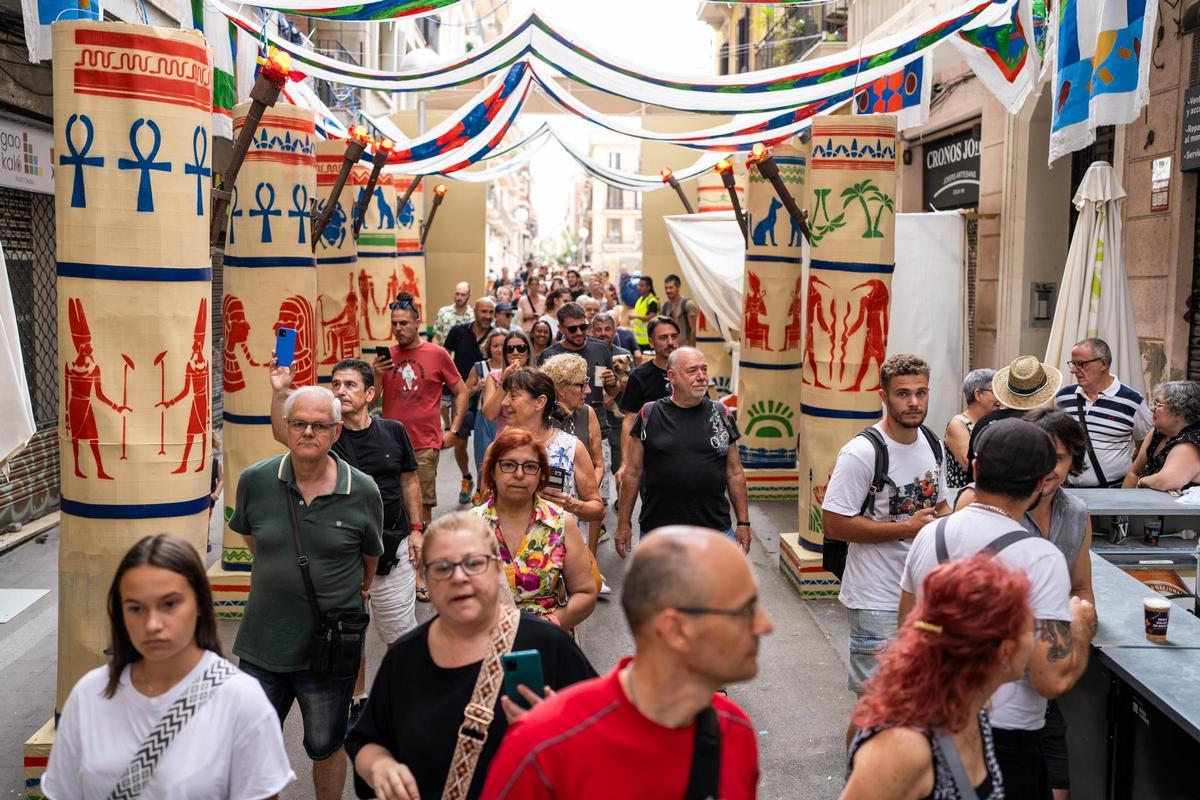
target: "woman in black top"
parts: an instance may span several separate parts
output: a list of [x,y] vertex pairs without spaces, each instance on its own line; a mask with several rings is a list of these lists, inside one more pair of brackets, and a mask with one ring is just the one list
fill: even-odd
[[[1149,488],[1164,491],[1182,490],[1200,484],[1200,384],[1190,381],[1172,381],[1161,384],[1155,389],[1150,406],[1154,431],[1144,442],[1123,482],[1123,488]],[[1178,447],[1181,443],[1189,446]]]
[[[427,578],[431,599],[438,616],[399,639],[384,657],[360,719],[347,737],[346,749],[354,764],[356,792],[360,798],[376,796],[385,800],[436,799],[441,797],[463,719],[500,613],[500,601],[509,597],[494,538],[486,522],[463,512],[443,516],[430,526],[425,536],[421,573]],[[559,689],[597,674],[564,630],[522,613],[512,651],[537,650],[541,655],[544,679],[548,688]],[[485,745],[477,763],[468,798],[479,797],[490,763],[509,724],[502,702],[497,702]]]

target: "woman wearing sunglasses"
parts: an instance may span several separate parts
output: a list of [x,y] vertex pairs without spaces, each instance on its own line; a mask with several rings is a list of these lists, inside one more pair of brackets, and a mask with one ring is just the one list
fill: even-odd
[[[426,530],[420,570],[427,583],[436,617],[405,635],[390,647],[381,664],[360,719],[347,737],[346,750],[354,763],[357,796],[396,800],[441,797],[455,757],[459,729],[497,629],[511,622],[512,604],[505,592],[497,540],[487,523],[463,511],[440,517]],[[540,654],[545,686],[528,688],[557,690],[595,676],[593,668],[568,635],[528,614],[520,614],[510,651],[535,650]],[[491,710],[493,715],[473,774],[464,779],[467,799],[478,797],[492,759],[508,727],[509,717],[521,713],[500,689]]]
[[[507,580],[519,609],[536,614],[566,629],[572,629],[592,613],[597,599],[597,588],[590,557],[576,521],[560,507],[542,497],[551,474],[546,451],[532,432],[514,426],[498,436],[489,450],[480,475],[486,502],[470,512],[485,520],[493,531]],[[560,596],[560,581],[568,596],[564,603]]]
[[487,419],[496,421],[496,435],[502,433],[508,425],[508,417],[502,406],[505,393],[503,387],[504,380],[519,368],[531,365],[532,346],[528,335],[522,331],[510,331],[504,340],[502,353],[503,361],[501,370],[492,370],[485,380],[481,410]]

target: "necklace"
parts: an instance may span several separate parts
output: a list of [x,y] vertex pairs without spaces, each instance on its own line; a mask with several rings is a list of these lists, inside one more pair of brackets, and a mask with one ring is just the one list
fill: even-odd
[[1007,511],[999,507],[978,502],[972,502],[970,506],[975,507],[998,514],[1003,516],[1010,517]]

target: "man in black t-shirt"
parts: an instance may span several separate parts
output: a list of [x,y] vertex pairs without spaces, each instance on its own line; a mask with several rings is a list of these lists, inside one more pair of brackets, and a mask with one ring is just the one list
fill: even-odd
[[[746,481],[735,444],[741,435],[726,407],[707,398],[708,380],[707,364],[701,351],[685,347],[676,349],[668,358],[667,371],[673,392],[669,397],[646,403],[634,417],[625,452],[619,506],[619,522],[614,541],[618,554],[624,557],[632,547],[632,510],[640,484],[642,501],[639,525],[642,536],[663,525],[691,525],[725,531],[748,553],[750,542]],[[736,514],[736,525],[730,525],[730,502]]]
[[[444,348],[449,352],[462,378],[465,382],[478,361],[487,359],[488,355],[483,352],[487,338],[493,328],[496,304],[490,297],[483,297],[476,301],[474,308],[474,320],[451,327],[445,339]],[[478,395],[472,395],[469,401],[467,412],[462,423],[454,433],[453,447],[455,460],[462,476],[458,501],[461,506],[470,502],[472,497],[473,480],[470,471],[467,447],[478,409]]]
[[[621,442],[622,454],[627,449],[628,439],[635,417],[645,403],[669,396],[673,390],[667,375],[667,363],[669,355],[679,346],[679,327],[670,317],[658,316],[649,321],[647,331],[654,353],[654,358],[641,364],[631,372],[619,407],[623,413]],[[622,484],[622,473],[619,469],[616,478],[619,488]]]

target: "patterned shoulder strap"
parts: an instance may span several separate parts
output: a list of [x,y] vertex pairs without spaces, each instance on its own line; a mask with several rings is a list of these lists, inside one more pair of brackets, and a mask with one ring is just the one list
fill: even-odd
[[219,658],[189,685],[168,709],[140,746],[110,795],[108,800],[134,800],[140,797],[152,781],[157,764],[176,736],[227,679],[236,673],[236,668],[223,658]]
[[[487,739],[503,677],[502,656],[512,649],[520,617],[519,611],[512,605],[509,593],[510,602],[501,604],[500,618],[492,634],[489,650],[483,661],[470,701],[464,709],[464,719],[458,731],[457,742],[441,800],[466,800],[480,755]],[[507,584],[502,587],[502,592],[508,593]]]

